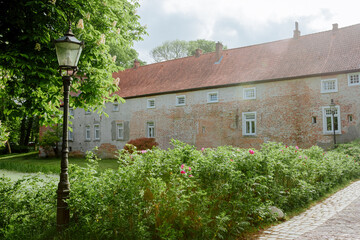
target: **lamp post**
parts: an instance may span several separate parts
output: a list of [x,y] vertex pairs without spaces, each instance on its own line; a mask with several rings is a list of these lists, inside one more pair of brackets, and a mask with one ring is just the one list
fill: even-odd
[[336,141],[335,128],[335,120],[334,116],[337,109],[336,110],[336,106],[332,98],[331,101],[330,105],[329,105],[332,116],[332,120],[333,134],[333,138],[334,146],[336,145]]
[[62,77],[64,91],[63,108],[63,126],[62,147],[61,170],[57,193],[57,229],[60,231],[68,225],[70,218],[68,206],[65,200],[69,198],[70,190],[70,184],[68,178],[68,129],[69,100],[69,94],[72,77],[78,69],[77,66],[84,44],[84,43],[75,38],[75,37],[71,30],[71,23],[69,23],[69,29],[66,34],[55,41],[55,45],[57,57],[59,65],[59,70]]

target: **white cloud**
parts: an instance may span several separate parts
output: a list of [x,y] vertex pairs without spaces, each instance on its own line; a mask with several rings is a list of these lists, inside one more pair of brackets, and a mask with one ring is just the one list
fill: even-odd
[[[230,48],[253,44],[255,39],[256,43],[277,40],[291,37],[295,21],[299,21],[300,30],[302,34],[307,34],[331,29],[333,23],[338,23],[340,28],[341,27],[360,23],[360,15],[358,11],[360,4],[357,0],[344,0],[346,1],[333,0],[222,0],[140,0],[141,5],[139,13],[142,18],[142,24],[148,24],[149,37],[145,37],[146,42],[137,44],[139,50],[141,47],[141,52],[149,51],[154,47],[160,45],[163,41],[176,39],[189,40],[193,40],[202,38],[210,40],[221,41]],[[147,55],[146,61],[151,62]]]

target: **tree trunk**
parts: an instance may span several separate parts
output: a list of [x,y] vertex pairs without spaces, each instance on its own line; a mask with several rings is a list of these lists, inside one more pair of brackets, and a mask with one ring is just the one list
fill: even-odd
[[25,114],[21,122],[20,135],[19,145],[24,145],[25,137],[26,120],[26,115]]
[[7,144],[9,154],[13,153],[11,152],[11,148],[9,142],[10,141],[6,141],[6,146]]
[[23,145],[27,146],[29,144],[29,140],[32,129],[33,121],[34,118],[32,117],[30,117],[27,122],[26,134],[25,135],[24,139],[24,143]]

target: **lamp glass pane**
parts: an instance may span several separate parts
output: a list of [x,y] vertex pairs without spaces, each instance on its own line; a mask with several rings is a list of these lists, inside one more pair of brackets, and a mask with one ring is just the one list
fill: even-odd
[[76,67],[78,63],[79,59],[82,49],[81,45],[69,42],[60,42],[55,44],[58,61],[59,65],[62,66],[69,66]]

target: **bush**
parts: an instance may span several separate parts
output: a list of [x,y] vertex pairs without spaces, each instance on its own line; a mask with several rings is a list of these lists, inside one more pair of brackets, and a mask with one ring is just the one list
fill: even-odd
[[42,136],[39,144],[45,149],[46,156],[48,156],[53,152],[56,157],[59,157],[60,153],[59,147],[59,143],[61,139],[62,135],[61,128],[57,125],[52,128],[44,132],[43,136]]
[[[354,157],[337,151],[325,152],[318,146],[303,150],[293,146],[288,147],[278,143],[269,143],[264,145],[261,150],[241,149],[227,146],[214,149],[204,149],[200,151],[194,147],[178,141],[173,141],[173,149],[163,150],[155,148],[144,152],[136,151],[132,153],[122,149],[119,156],[120,167],[116,170],[98,171],[98,158],[92,153],[88,153],[89,166],[85,168],[71,165],[69,172],[71,187],[71,196],[68,202],[71,215],[71,222],[63,237],[71,236],[71,239],[236,239],[252,227],[275,220],[269,212],[269,206],[276,206],[287,212],[306,205],[312,200],[317,199],[335,186],[360,176],[359,162],[355,161]],[[12,239],[22,238],[25,233],[31,233],[26,239],[46,239],[54,228],[55,196],[55,188],[48,184],[43,187],[33,185],[20,191],[4,180],[0,180],[0,187],[1,201],[4,207],[0,210],[0,238],[12,237]],[[52,191],[50,197],[45,197],[48,191]],[[39,212],[44,212],[38,221]],[[43,229],[49,229],[45,234]]]
[[357,140],[349,143],[348,143],[337,145],[337,148],[334,150],[337,152],[345,154],[349,156],[353,156],[356,161],[360,162],[360,139]]
[[130,153],[133,153],[135,149],[136,150],[141,151],[152,149],[154,147],[158,146],[158,143],[154,141],[156,140],[153,138],[140,138],[132,140],[131,140],[125,145],[124,149]]

